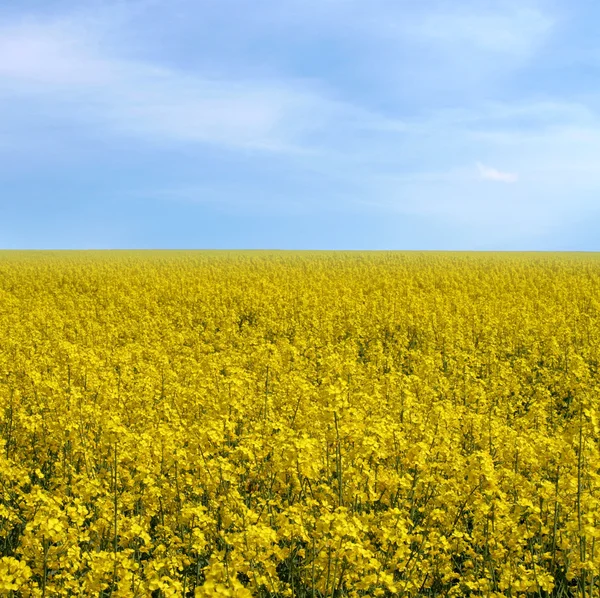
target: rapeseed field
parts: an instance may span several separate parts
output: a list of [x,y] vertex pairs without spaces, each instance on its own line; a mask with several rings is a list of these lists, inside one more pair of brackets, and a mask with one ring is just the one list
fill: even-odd
[[370,596],[596,597],[600,595],[600,428],[600,257],[583,254],[176,252],[0,252],[0,596],[188,597],[235,596],[359,597]]

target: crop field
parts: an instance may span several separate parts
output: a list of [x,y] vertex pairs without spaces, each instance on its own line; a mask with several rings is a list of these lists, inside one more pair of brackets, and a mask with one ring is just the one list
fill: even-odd
[[600,257],[592,254],[284,252],[0,252],[0,596],[197,597],[352,597],[367,596],[598,597],[600,593]]

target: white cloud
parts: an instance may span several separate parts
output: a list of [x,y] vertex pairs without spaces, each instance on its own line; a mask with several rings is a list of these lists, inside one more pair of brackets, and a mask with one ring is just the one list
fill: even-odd
[[480,163],[477,163],[477,167],[481,178],[487,180],[488,180],[506,183],[514,183],[518,181],[518,174],[516,173],[506,172],[500,171],[494,168],[486,166]]
[[326,124],[329,119],[361,120],[369,126],[381,126],[378,119],[368,113],[326,98],[312,85],[305,81],[285,78],[257,80],[206,77],[114,55],[102,49],[87,23],[75,21],[25,22],[0,28],[0,101],[5,104],[4,117],[13,120],[23,99],[37,101],[38,111],[108,129],[114,132],[163,141],[214,143],[226,146],[283,151],[301,151],[301,139]]
[[0,79],[3,89],[8,90],[15,89],[44,90],[48,91],[61,86],[96,85],[107,83],[111,75],[110,65],[98,57],[93,55],[86,46],[85,33],[82,27],[74,28],[65,22],[38,23],[29,21],[24,21],[0,28]]
[[[105,132],[113,132],[159,142],[210,143],[233,147],[292,152],[322,151],[323,147],[350,156],[358,153],[363,157],[370,153],[369,161],[381,159],[380,149],[410,136],[410,129],[422,128],[422,123],[409,123],[376,114],[363,107],[335,99],[313,80],[274,76],[263,78],[207,77],[201,72],[189,72],[126,56],[125,46],[107,33],[113,14],[105,11],[102,18],[87,14],[45,21],[25,20],[0,27],[0,103],[4,99],[4,113],[17,112],[20,99],[37,100],[37,112],[101,128]],[[500,11],[494,8],[465,11],[399,9],[396,3],[378,0],[368,18],[356,19],[357,0],[326,2],[321,11],[330,16],[336,11],[344,26],[353,23],[352,35],[360,48],[360,38],[374,40],[384,38],[391,44],[419,37],[438,43],[445,52],[448,43],[461,49],[461,56],[453,58],[459,71],[473,62],[464,60],[463,50],[471,54],[474,47],[521,54],[545,34],[552,21],[537,10],[506,6]],[[274,11],[278,18],[297,17],[300,4],[292,3],[296,9],[284,11],[280,6]],[[328,18],[319,25],[335,30],[342,25]],[[270,1],[257,4],[257,12],[274,9]],[[385,23],[393,25],[394,36],[381,32]],[[311,21],[313,12],[306,10],[298,18]],[[363,147],[366,134],[375,148]],[[429,74],[429,80],[438,80],[437,71]],[[460,80],[462,74],[453,72],[451,79]],[[447,117],[442,115],[443,124],[448,125]]]

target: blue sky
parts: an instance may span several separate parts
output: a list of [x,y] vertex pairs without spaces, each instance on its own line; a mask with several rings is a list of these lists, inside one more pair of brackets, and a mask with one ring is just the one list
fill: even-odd
[[22,0],[0,4],[0,248],[191,248],[600,250],[600,43],[595,25],[600,21],[600,6],[595,2],[558,0],[446,1],[418,0]]

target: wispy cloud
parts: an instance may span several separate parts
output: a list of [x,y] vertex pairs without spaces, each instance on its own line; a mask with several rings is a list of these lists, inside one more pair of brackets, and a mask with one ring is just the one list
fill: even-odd
[[481,178],[487,180],[505,183],[514,183],[518,181],[518,174],[510,172],[504,172],[494,168],[486,166],[480,163],[477,163],[477,167]]
[[323,96],[307,82],[291,78],[251,80],[209,77],[112,55],[99,47],[93,30],[86,29],[77,21],[25,22],[0,29],[0,101],[13,102],[12,111],[18,111],[18,102],[24,98],[37,100],[40,106],[66,118],[86,121],[92,126],[109,127],[113,132],[164,141],[214,143],[226,146],[282,151],[299,151],[301,138],[320,126],[335,113],[336,117],[348,119],[362,118],[355,109]]

